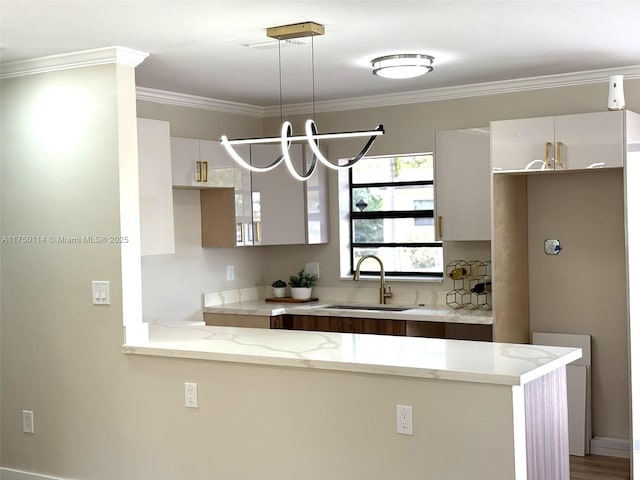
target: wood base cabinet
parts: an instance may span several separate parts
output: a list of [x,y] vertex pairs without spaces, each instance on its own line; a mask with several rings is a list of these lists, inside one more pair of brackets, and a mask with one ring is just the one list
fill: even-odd
[[278,328],[294,330],[319,331],[347,333],[376,334],[402,336],[406,335],[406,322],[399,320],[371,319],[361,318],[339,317],[323,316],[301,315],[283,315],[274,322],[272,322],[272,328]]
[[235,327],[260,328],[269,329],[274,318],[279,318],[260,315],[227,314],[211,313],[204,313],[204,321],[207,326],[222,326]]

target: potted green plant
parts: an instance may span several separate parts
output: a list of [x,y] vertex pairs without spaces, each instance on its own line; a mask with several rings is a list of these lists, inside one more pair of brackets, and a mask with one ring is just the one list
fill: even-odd
[[291,295],[293,299],[306,300],[311,298],[312,287],[317,283],[317,276],[314,274],[305,272],[303,268],[295,275],[289,276],[289,285],[291,288]]
[[270,285],[273,287],[273,291],[274,297],[278,298],[282,298],[286,296],[286,286],[287,286],[286,282],[280,279],[279,279],[275,281]]

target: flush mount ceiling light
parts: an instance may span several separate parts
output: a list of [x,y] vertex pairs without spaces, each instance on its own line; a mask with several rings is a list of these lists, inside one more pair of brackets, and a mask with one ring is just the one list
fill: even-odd
[[434,60],[432,56],[420,54],[398,54],[379,57],[372,60],[371,64],[373,68],[372,74],[386,78],[399,79],[413,78],[429,72],[433,70],[432,64]]
[[[278,137],[229,140],[226,135],[221,136],[220,142],[234,161],[244,168],[254,172],[267,172],[277,167],[280,163],[284,162],[290,173],[296,180],[305,181],[315,172],[318,161],[329,168],[336,170],[350,168],[368,152],[377,137],[384,134],[384,129],[382,125],[378,125],[375,129],[366,131],[339,132],[319,134],[314,119],[308,119],[305,123],[305,134],[294,136],[291,123],[287,121],[282,122],[281,133]],[[325,139],[353,138],[351,137],[369,137],[361,151],[354,157],[342,164],[332,163],[321,153],[319,146],[319,141]],[[313,36],[324,35],[324,26],[313,22],[303,23],[267,28],[267,37],[278,40],[279,49],[282,42],[289,42],[293,39],[305,37],[311,37],[311,59],[313,76],[315,73],[313,62]],[[280,143],[282,153],[270,165],[263,167],[257,167],[244,160],[232,146],[237,145],[254,145],[266,143]],[[291,144],[296,142],[306,142],[313,153],[311,164],[307,170],[301,174],[296,170],[290,157],[289,151]],[[280,88],[280,106],[281,118],[283,109],[282,98],[282,84],[280,58],[279,54]],[[315,82],[312,78],[312,104],[313,116],[315,116]]]

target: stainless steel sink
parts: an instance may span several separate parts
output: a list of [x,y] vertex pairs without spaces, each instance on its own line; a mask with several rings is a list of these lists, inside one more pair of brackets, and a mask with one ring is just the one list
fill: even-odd
[[343,304],[334,304],[332,305],[323,305],[316,307],[319,308],[333,309],[348,310],[354,310],[377,311],[388,311],[401,312],[411,309],[406,307],[401,307],[386,305],[365,305]]

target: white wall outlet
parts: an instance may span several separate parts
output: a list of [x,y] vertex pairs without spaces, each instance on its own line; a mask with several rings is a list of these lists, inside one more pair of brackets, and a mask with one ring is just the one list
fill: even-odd
[[110,294],[109,281],[92,281],[92,300],[94,305],[106,305],[110,304]]
[[185,402],[185,407],[192,408],[198,408],[197,383],[185,382],[184,386]]
[[23,410],[22,413],[23,432],[33,434],[34,432],[34,424],[33,411],[27,410]]
[[321,278],[320,277],[319,263],[315,262],[309,262],[311,263],[306,263],[305,268],[305,272],[315,274],[317,278]]
[[234,265],[227,265],[226,270],[226,280],[229,281],[233,281],[235,277],[235,269]]
[[397,433],[401,434],[413,435],[413,425],[412,410],[412,406],[400,405],[396,405]]

